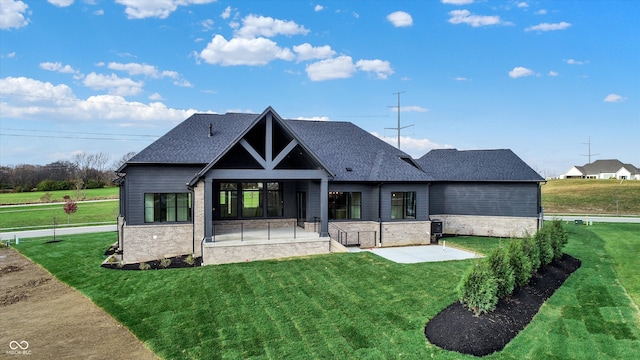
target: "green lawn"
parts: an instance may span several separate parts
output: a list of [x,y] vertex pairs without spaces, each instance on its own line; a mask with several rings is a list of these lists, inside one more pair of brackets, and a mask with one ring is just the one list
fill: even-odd
[[640,215],[640,181],[628,180],[623,181],[614,179],[605,180],[587,179],[562,179],[560,180],[550,180],[541,187],[542,204],[546,213],[575,214],[585,214]]
[[99,202],[81,202],[77,203],[77,211],[69,216],[64,212],[63,203],[59,203],[51,205],[24,206],[12,207],[0,207],[0,231],[7,231],[37,229],[44,227],[51,228],[55,219],[58,226],[66,226],[90,223],[116,223],[118,212],[119,203],[116,199],[115,201]]
[[[108,187],[104,188],[82,190],[78,192],[74,190],[65,190],[45,192],[40,191],[16,193],[0,193],[0,205],[27,204],[46,202],[63,202],[65,194],[76,200],[90,200],[113,199],[118,199],[119,195],[119,191],[118,187]],[[51,194],[50,199],[47,199],[46,194]]]
[[[46,244],[46,239],[31,239],[20,243],[17,248],[59,278],[82,292],[125,325],[161,357],[169,359],[214,359],[218,358],[295,359],[323,358],[416,359],[432,358],[460,359],[473,357],[439,349],[426,341],[423,332],[425,323],[455,299],[455,288],[462,274],[474,260],[416,264],[395,264],[367,252],[355,254],[336,254],[281,261],[264,261],[183,269],[140,271],[107,270],[99,267],[104,249],[116,240],[115,233],[66,236],[63,242]],[[628,251],[636,257],[640,239],[640,225],[598,224],[593,227],[567,226],[571,236],[566,251],[584,263],[541,309],[531,324],[502,351],[487,358],[492,359],[636,359],[640,354],[640,313],[631,300],[640,298],[637,275],[640,266]],[[498,246],[499,240],[458,238],[447,242],[479,250]]]

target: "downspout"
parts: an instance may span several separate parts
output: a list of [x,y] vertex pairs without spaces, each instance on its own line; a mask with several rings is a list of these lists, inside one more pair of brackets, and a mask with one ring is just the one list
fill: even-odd
[[382,207],[381,202],[382,204],[381,194],[381,190],[383,183],[379,183],[378,186],[378,212],[379,232],[379,246],[382,247],[382,242],[383,234],[382,232],[383,228],[381,214]]

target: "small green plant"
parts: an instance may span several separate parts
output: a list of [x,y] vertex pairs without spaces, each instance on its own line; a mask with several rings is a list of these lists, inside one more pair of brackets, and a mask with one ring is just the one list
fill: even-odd
[[490,268],[497,283],[497,294],[498,298],[504,298],[509,296],[513,293],[515,282],[514,272],[510,264],[506,248],[502,247],[497,247],[485,260]]
[[487,265],[485,261],[481,261],[472,266],[465,274],[457,287],[458,299],[465,307],[474,312],[474,315],[477,316],[494,310],[499,299],[497,295],[498,284],[491,270]]
[[189,254],[185,259],[184,261],[188,264],[190,265],[194,265],[195,264],[195,260],[192,254]]
[[529,282],[532,275],[531,266],[531,262],[528,256],[523,251],[523,240],[515,240],[510,243],[507,249],[507,251],[509,262],[514,274],[515,286],[519,287],[526,286]]
[[164,258],[160,260],[160,266],[163,268],[168,268],[171,264],[172,260],[168,258]]
[[124,265],[124,261],[120,260],[116,265],[119,269],[122,269],[123,268],[125,264]]
[[152,267],[149,264],[145,262],[141,262],[139,265],[139,269],[142,270],[148,270]]
[[116,257],[112,255],[108,257],[107,262],[110,263],[114,263],[118,260],[115,258]]

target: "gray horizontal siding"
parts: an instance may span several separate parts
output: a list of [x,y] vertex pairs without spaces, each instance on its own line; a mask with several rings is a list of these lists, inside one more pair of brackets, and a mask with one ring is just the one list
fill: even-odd
[[[382,186],[381,193],[381,217],[382,221],[392,221],[391,216],[391,192],[416,192],[416,221],[423,221],[428,220],[429,212],[429,186],[426,184],[386,184]],[[415,219],[406,219],[403,221],[412,221]]]
[[169,167],[165,166],[161,167],[151,166],[130,166],[127,168],[126,181],[126,193],[127,200],[125,217],[128,225],[139,225],[144,224],[144,193],[176,193],[189,192],[186,185],[202,167]]
[[431,214],[476,215],[526,217],[537,216],[539,204],[538,199],[538,183],[441,183],[431,185],[430,210]]

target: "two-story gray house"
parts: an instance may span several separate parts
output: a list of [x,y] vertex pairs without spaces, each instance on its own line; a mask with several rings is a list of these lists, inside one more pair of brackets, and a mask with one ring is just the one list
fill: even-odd
[[442,220],[445,233],[503,236],[519,236],[536,231],[541,216],[540,185],[544,180],[510,150],[464,151],[435,149],[419,159],[415,159],[349,122],[285,120],[270,107],[260,114],[229,113],[225,114],[194,114],[132,158],[117,171],[120,185],[120,213],[118,219],[118,247],[126,264],[188,254],[202,256],[204,264],[212,264],[326,253],[345,249],[341,245],[380,246],[399,246],[431,243],[431,220]]

